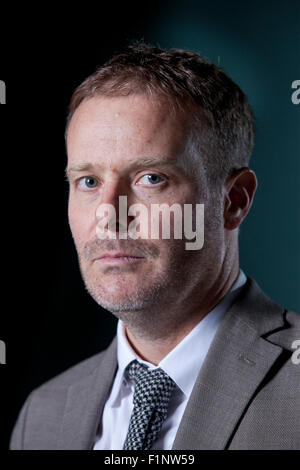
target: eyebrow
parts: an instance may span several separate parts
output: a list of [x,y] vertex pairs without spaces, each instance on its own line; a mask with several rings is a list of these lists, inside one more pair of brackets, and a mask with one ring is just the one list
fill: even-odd
[[67,166],[65,170],[65,176],[68,178],[70,174],[70,173],[74,172],[91,171],[95,169],[95,167],[93,164],[84,162],[82,162],[75,164],[70,166],[70,167]]
[[[163,167],[170,166],[175,167],[179,169],[182,169],[178,163],[177,159],[173,158],[172,159],[164,157],[149,158],[145,157],[146,158],[141,158],[137,160],[132,161],[128,168],[133,168],[137,169],[144,168],[149,168],[155,166],[165,166]],[[93,172],[97,169],[103,168],[103,165],[99,164],[95,164],[88,162],[81,162],[72,165],[66,168],[65,171],[66,178],[69,178],[70,174],[72,173],[88,171]]]

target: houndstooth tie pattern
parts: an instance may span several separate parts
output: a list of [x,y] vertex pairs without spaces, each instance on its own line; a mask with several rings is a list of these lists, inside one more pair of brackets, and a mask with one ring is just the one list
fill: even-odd
[[128,431],[123,448],[123,450],[149,450],[161,431],[162,425],[166,418],[170,397],[175,385],[172,379],[161,369],[151,370],[146,366],[135,360],[128,365],[126,370],[128,375],[135,383],[135,389],[133,401],[134,406],[129,425]]

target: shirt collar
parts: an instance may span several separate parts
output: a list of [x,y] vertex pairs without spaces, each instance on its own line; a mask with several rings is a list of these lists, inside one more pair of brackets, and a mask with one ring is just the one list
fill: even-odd
[[116,377],[115,397],[111,397],[113,402],[124,379],[125,381],[124,372],[128,364],[135,359],[146,365],[151,369],[161,368],[167,373],[186,396],[189,397],[207,353],[220,323],[227,310],[231,305],[238,294],[237,290],[246,283],[246,276],[241,269],[238,278],[230,290],[218,305],[201,320],[183,340],[164,357],[160,363],[156,366],[140,358],[132,348],[127,339],[125,331],[125,324],[119,319],[117,330],[117,336],[118,350],[117,354],[118,362],[118,373]]

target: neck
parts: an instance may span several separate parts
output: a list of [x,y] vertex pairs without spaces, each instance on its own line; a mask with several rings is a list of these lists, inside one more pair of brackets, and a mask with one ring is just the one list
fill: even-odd
[[[128,341],[134,350],[140,358],[157,366],[161,360],[184,339],[201,320],[215,308],[230,290],[237,279],[239,272],[238,265],[228,276],[223,284],[217,283],[211,286],[200,303],[202,308],[199,307],[199,301],[197,307],[192,309],[187,316],[179,318],[172,326],[169,324],[162,326],[160,337],[151,337],[151,335],[143,334],[139,329],[135,329],[133,325],[125,326],[125,330]],[[167,312],[161,312],[161,318],[168,318]],[[208,303],[206,299],[212,299]]]

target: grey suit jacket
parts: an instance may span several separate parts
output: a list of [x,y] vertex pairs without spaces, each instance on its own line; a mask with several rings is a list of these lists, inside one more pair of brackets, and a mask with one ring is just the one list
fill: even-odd
[[[225,315],[209,350],[194,387],[186,408],[174,442],[173,449],[195,450],[228,449],[300,449],[300,367],[292,359],[293,352],[292,343],[300,337],[300,316],[290,311],[286,311],[263,294],[255,282],[249,278],[237,299]],[[97,428],[99,424],[105,403],[109,395],[117,368],[116,343],[115,338],[108,349],[80,363],[39,387],[30,394],[21,411],[11,438],[11,449],[39,450],[77,450],[92,449]]]

